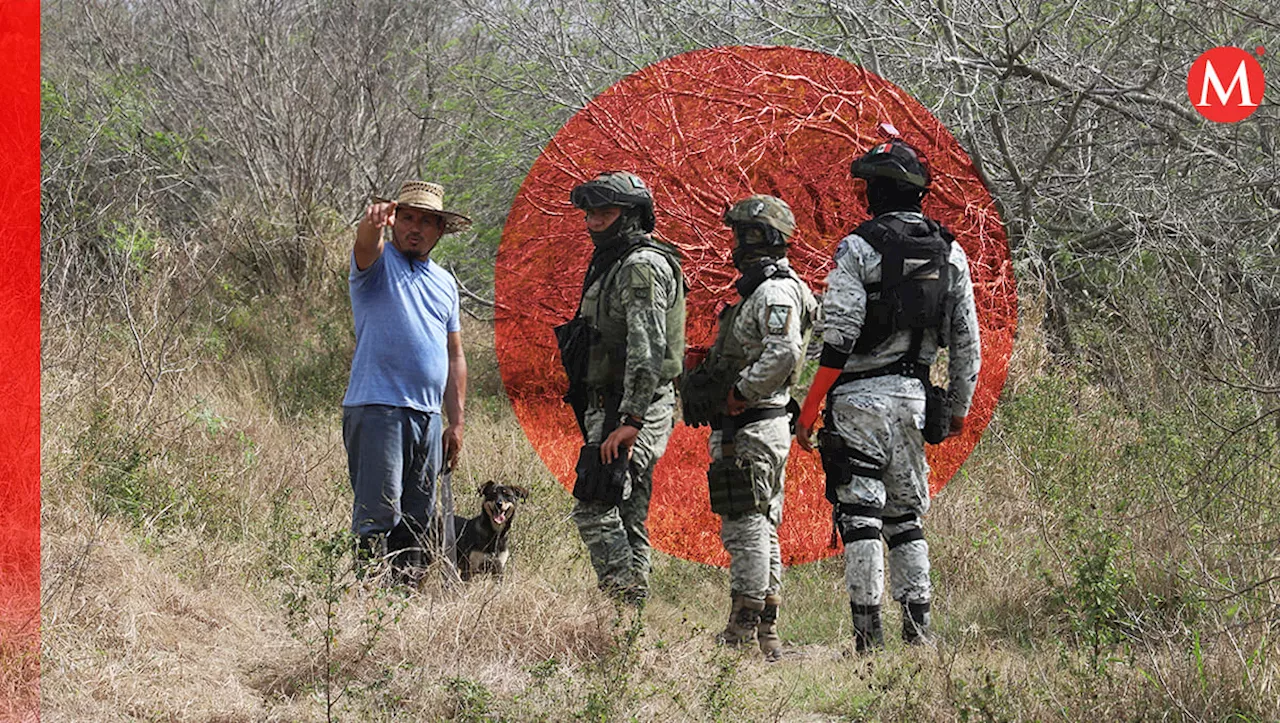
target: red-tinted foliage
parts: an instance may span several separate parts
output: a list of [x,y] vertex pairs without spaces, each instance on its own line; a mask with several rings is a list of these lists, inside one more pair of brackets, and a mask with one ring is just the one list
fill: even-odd
[[[652,187],[657,211],[657,235],[681,248],[689,287],[687,337],[692,346],[712,342],[717,310],[734,300],[731,237],[720,218],[731,202],[751,193],[768,193],[785,199],[796,213],[797,227],[789,257],[816,293],[821,291],[837,242],[869,215],[849,171],[850,160],[886,137],[887,122],[928,158],[935,179],[924,210],[950,227],[969,255],[983,335],[983,367],[965,435],[928,450],[935,494],[959,468],[989,422],[1004,382],[1016,324],[1016,294],[1006,237],[993,203],[965,152],[942,124],[903,90],[854,64],[820,53],[790,48],[728,47],[687,53],[656,63],[616,83],[568,121],[535,162],[511,207],[496,264],[497,351],[505,386],[525,433],[551,471],[570,489],[580,438],[570,410],[559,401],[565,385],[551,328],[574,315],[591,246],[580,213],[567,201],[572,187],[604,171],[624,169],[638,174]],[[655,547],[671,554],[721,566],[729,562],[718,538],[719,518],[710,512],[705,480],[708,429],[695,430],[680,424],[656,470],[649,527]],[[786,565],[828,557],[831,522],[818,458],[793,447],[780,538]]]

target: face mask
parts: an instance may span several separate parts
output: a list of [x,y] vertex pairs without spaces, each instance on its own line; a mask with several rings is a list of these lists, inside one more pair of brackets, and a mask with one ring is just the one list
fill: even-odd
[[608,244],[617,238],[622,230],[627,215],[624,210],[612,224],[602,231],[599,232],[588,230],[589,235],[595,245],[599,246]]
[[738,267],[741,273],[740,278],[735,282],[735,286],[742,298],[746,298],[766,279],[772,276],[784,262],[769,256],[751,255]]
[[777,259],[785,255],[785,245],[779,243],[781,233],[771,227],[758,224],[738,224],[733,227],[736,243],[732,253],[733,262],[736,268],[743,272],[758,259]]

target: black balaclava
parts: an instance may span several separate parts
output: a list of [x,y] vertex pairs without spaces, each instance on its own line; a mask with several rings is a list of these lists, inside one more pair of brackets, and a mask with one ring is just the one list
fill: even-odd
[[[735,245],[732,251],[732,260],[741,275],[735,285],[741,297],[745,299],[761,283],[776,272],[779,264],[785,264],[786,246],[778,230],[766,225],[761,228],[735,226]],[[760,232],[767,235],[745,238],[739,234],[743,233]]]
[[745,299],[765,280],[773,276],[782,268],[786,268],[788,263],[785,257],[786,247],[775,247],[771,248],[750,248],[748,253],[742,254],[739,260],[739,248],[734,249],[734,262],[741,275],[735,283],[735,287],[741,297]]
[[892,179],[877,177],[868,180],[866,193],[869,210],[875,216],[894,211],[921,211],[921,200],[924,194],[922,190]]
[[641,213],[639,209],[624,207],[618,218],[605,230],[598,232],[588,230],[589,235],[597,249],[611,247],[621,239],[626,239],[644,234],[640,220]]
[[641,242],[645,235],[641,221],[642,210],[635,208],[624,208],[621,214],[611,225],[601,232],[588,231],[594,245],[594,249],[583,288],[584,292],[635,243]]

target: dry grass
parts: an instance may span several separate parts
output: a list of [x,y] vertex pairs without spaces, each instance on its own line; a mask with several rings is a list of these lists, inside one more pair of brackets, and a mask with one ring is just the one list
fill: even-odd
[[[25,721],[38,719],[40,692],[40,641],[35,616],[30,605],[23,604],[21,609],[0,613],[0,720],[13,721]],[[5,600],[26,600],[31,598],[27,590],[19,590],[4,596]]]
[[[845,658],[850,626],[838,559],[788,570],[781,629],[795,656],[782,665],[764,665],[755,653],[719,650],[710,642],[728,607],[725,571],[657,555],[651,602],[640,618],[597,593],[586,557],[569,518],[571,500],[532,452],[501,394],[488,331],[470,323],[467,334],[473,384],[464,462],[453,478],[459,513],[474,514],[479,500],[471,491],[489,478],[517,482],[534,490],[518,521],[508,579],[453,587],[436,582],[408,597],[356,582],[341,559],[326,618],[323,543],[345,527],[350,504],[336,411],[290,418],[271,402],[267,378],[249,364],[216,364],[206,373],[172,375],[151,395],[139,384],[135,361],[124,348],[98,335],[48,349],[89,349],[88,362],[46,365],[42,717],[49,721],[175,720],[197,721],[392,720],[745,720],[749,721],[1190,719],[1264,720],[1278,718],[1276,645],[1267,625],[1231,625],[1212,615],[1194,632],[1185,613],[1142,622],[1105,646],[1102,665],[1074,627],[1079,616],[1066,603],[1087,540],[1054,491],[1055,470],[1025,453],[1023,436],[998,418],[966,467],[936,501],[929,519],[936,573],[939,646],[919,651],[897,644],[898,612],[888,610],[889,649],[872,658]],[[1149,590],[1175,599],[1187,583],[1161,576],[1175,518],[1149,511],[1120,542]],[[1011,393],[1033,392],[1049,364],[1033,324],[1024,323],[1011,367]],[[1106,401],[1082,386],[1073,407],[1096,421],[1098,455],[1114,455],[1135,435],[1131,422],[1088,411]],[[1122,614],[1153,615],[1139,600],[1122,599]]]

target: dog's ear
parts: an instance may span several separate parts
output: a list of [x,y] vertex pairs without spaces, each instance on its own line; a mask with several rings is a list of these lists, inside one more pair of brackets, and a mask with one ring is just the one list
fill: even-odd
[[478,494],[483,497],[488,495],[497,485],[495,481],[488,481],[478,489]]
[[528,489],[519,485],[509,485],[508,486],[520,500],[528,500],[530,493]]

